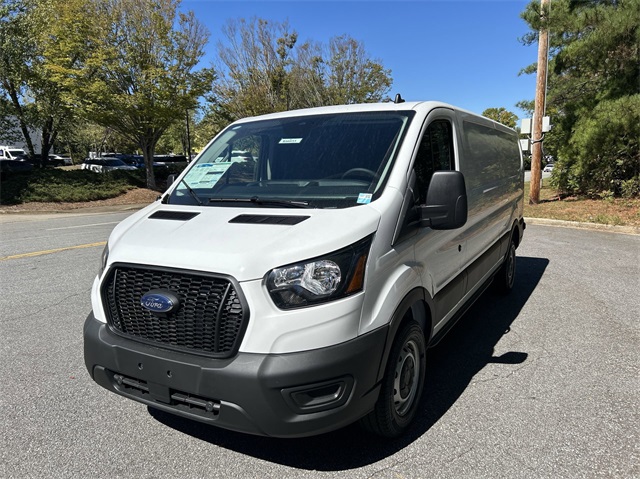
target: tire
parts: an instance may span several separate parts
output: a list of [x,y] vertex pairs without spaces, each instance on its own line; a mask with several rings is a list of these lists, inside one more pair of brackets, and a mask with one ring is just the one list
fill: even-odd
[[392,347],[382,382],[380,394],[373,411],[361,419],[361,425],[367,430],[383,437],[393,438],[402,435],[409,427],[417,412],[423,390],[426,364],[425,359],[426,344],[423,331],[415,321],[410,321],[403,325],[397,335]]
[[516,245],[514,239],[509,243],[509,247],[503,263],[494,279],[494,283],[497,291],[502,294],[507,294],[512,290],[515,281],[516,267]]

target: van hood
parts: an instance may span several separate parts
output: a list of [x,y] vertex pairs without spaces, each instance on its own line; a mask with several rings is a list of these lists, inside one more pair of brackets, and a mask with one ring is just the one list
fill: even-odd
[[109,264],[116,262],[152,265],[209,272],[233,276],[238,282],[260,279],[273,268],[325,255],[352,244],[376,231],[380,220],[380,213],[368,204],[344,209],[291,209],[169,206],[155,203],[120,223],[114,230],[109,241]]

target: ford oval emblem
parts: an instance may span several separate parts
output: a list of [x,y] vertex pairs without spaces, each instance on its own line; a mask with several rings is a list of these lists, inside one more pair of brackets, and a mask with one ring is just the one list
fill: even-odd
[[176,294],[165,290],[151,290],[141,297],[141,306],[154,313],[158,313],[165,314],[175,310],[179,304],[179,299]]

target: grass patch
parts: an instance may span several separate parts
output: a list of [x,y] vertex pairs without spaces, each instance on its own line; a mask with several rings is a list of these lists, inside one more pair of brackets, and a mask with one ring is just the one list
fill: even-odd
[[564,197],[555,189],[543,184],[540,191],[540,203],[536,205],[529,205],[529,184],[528,181],[525,185],[525,195],[524,216],[534,218],[543,218],[621,226],[631,226],[640,227],[640,198],[616,198],[596,199],[574,196]]

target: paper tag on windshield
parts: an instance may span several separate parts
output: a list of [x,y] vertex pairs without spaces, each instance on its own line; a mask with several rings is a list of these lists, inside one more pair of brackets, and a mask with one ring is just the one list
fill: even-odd
[[359,204],[367,204],[371,202],[372,198],[372,194],[368,193],[360,193],[358,197],[357,202]]
[[192,186],[196,186],[200,185],[205,186],[214,186],[220,178],[229,168],[232,164],[230,161],[225,163],[206,163],[197,165],[189,171],[185,178],[185,180]]
[[279,142],[279,144],[298,144],[302,142],[302,138],[282,138]]

